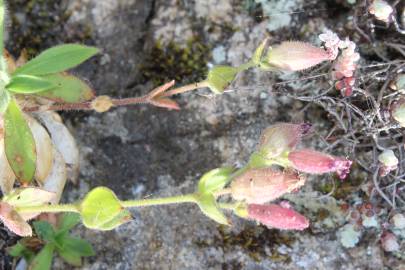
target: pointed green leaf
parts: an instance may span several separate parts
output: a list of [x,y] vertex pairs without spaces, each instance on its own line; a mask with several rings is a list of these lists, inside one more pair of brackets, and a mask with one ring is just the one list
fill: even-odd
[[19,242],[18,242],[8,250],[8,254],[13,257],[19,257],[23,256],[23,253],[27,248]]
[[226,88],[230,85],[235,78],[240,69],[228,66],[215,66],[210,70],[208,74],[207,81],[209,85],[209,88],[216,94],[222,94]]
[[35,173],[36,159],[36,151],[34,138],[26,121],[20,109],[15,100],[12,100],[9,104],[4,116],[4,121],[5,151],[7,159],[15,175],[21,182],[28,183],[33,179]]
[[48,242],[52,242],[54,240],[55,232],[51,224],[45,221],[37,221],[33,223],[33,224],[35,231],[39,238],[43,240]]
[[38,93],[37,95],[59,102],[64,103],[77,103],[86,101],[90,100],[94,98],[94,92],[90,86],[80,79],[72,75],[65,73],[61,73],[59,74],[55,74],[44,76],[45,79],[55,84],[57,87],[51,90],[46,91]]
[[71,237],[68,235],[66,235],[60,240],[61,244],[61,248],[57,248],[59,255],[68,263],[75,266],[80,266],[82,262],[82,257],[94,256],[95,253],[91,245],[85,240],[78,238]]
[[84,257],[94,256],[95,254],[94,250],[89,242],[83,239],[75,237],[73,237],[66,235],[62,240],[62,250],[71,250],[77,253],[79,256]]
[[26,207],[42,205],[47,203],[51,201],[55,197],[55,193],[44,190],[40,188],[32,187],[23,188],[15,189],[1,199],[14,207]]
[[119,201],[115,195],[110,189],[103,187],[97,187],[89,192],[84,199],[80,205],[80,211],[83,221],[83,223],[86,227],[94,229],[102,229],[104,225],[111,221],[120,214],[123,209]]
[[6,85],[6,89],[12,92],[22,94],[28,94],[37,93],[52,89],[52,88],[56,87],[56,85],[50,81],[44,78],[39,77],[30,75],[19,75],[11,78],[11,82]]
[[28,268],[30,270],[47,270],[51,269],[53,255],[54,249],[55,248],[53,244],[49,243],[48,242],[42,249],[33,259]]
[[80,267],[82,264],[82,258],[78,253],[73,250],[67,250],[61,249],[63,250],[58,250],[58,253],[62,258],[65,262],[71,265],[76,267]]
[[197,202],[202,212],[208,217],[221,224],[228,225],[229,225],[228,221],[224,214],[220,211],[217,205],[215,197],[211,194],[203,194],[198,197],[198,201]]
[[225,187],[229,180],[233,170],[233,168],[229,167],[225,167],[223,168],[218,168],[210,171],[203,175],[200,180],[198,185],[198,189],[200,193],[211,193],[219,190]]
[[79,223],[80,223],[80,215],[76,213],[64,213],[59,224],[59,227],[58,234],[61,232],[65,232],[70,230],[71,229]]
[[66,44],[62,45],[56,46],[46,50],[39,55],[28,62],[24,65],[18,68],[13,74],[44,75],[56,73],[60,72],[65,71],[78,65],[82,63],[93,56],[99,52],[98,48],[75,44]]

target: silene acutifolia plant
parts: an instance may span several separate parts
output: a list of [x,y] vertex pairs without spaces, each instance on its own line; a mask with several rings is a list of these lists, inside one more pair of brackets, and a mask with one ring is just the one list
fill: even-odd
[[[79,154],[73,138],[56,111],[67,110],[94,110],[102,113],[116,106],[136,104],[148,104],[169,109],[180,109],[177,103],[168,97],[208,86],[216,94],[222,94],[240,72],[252,68],[274,71],[297,71],[309,68],[327,60],[335,60],[339,48],[348,49],[351,44],[335,45],[328,35],[324,41],[333,45],[320,48],[301,42],[284,42],[273,48],[268,48],[266,39],[258,48],[250,61],[238,67],[218,66],[211,69],[204,81],[172,89],[174,81],[161,86],[142,97],[115,99],[105,96],[96,97],[92,89],[82,80],[66,72],[99,53],[97,48],[74,44],[65,44],[48,49],[29,61],[22,55],[17,61],[4,50],[3,36],[5,11],[4,2],[0,0],[0,45],[4,53],[0,58],[0,185],[3,195],[0,204],[0,218],[6,227],[17,235],[28,237],[34,234],[28,221],[32,220],[37,238],[45,245],[37,255],[28,249],[26,238],[13,247],[10,253],[14,256],[23,256],[31,265],[31,269],[48,269],[51,265],[53,252],[57,252],[66,262],[80,266],[81,257],[94,255],[91,246],[83,240],[69,236],[68,231],[80,221],[88,228],[98,230],[111,230],[131,220],[130,208],[183,203],[196,203],[206,216],[221,224],[230,225],[224,210],[229,211],[242,218],[256,221],[272,228],[295,230],[303,230],[309,226],[309,219],[296,212],[285,202],[278,204],[273,202],[285,194],[296,190],[305,184],[306,177],[301,173],[318,174],[335,172],[343,180],[349,172],[351,161],[345,158],[337,157],[307,149],[297,149],[302,137],[310,131],[311,126],[307,124],[278,123],[264,130],[260,142],[245,166],[241,168],[224,167],[211,170],[202,176],[194,193],[170,197],[122,201],[107,187],[95,187],[79,201],[67,204],[59,203],[67,178],[76,181],[79,164],[78,159]],[[339,80],[352,74],[345,73],[335,77]],[[337,67],[348,66],[346,60]],[[55,213],[65,213],[58,217]]]

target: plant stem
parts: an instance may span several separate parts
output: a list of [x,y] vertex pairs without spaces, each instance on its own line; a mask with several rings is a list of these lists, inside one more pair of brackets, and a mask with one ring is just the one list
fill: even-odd
[[73,204],[60,204],[58,205],[46,205],[32,206],[20,207],[16,208],[16,211],[20,213],[46,213],[69,212],[79,212],[79,210],[77,206]]
[[146,199],[138,200],[134,200],[122,201],[120,202],[122,206],[126,208],[131,207],[140,207],[147,206],[166,205],[170,204],[189,203],[195,203],[197,202],[195,194],[185,194],[187,195],[182,195],[163,198]]
[[168,97],[177,94],[179,94],[195,90],[201,88],[208,87],[209,85],[207,81],[203,81],[199,82],[190,84],[180,87],[164,92],[161,96],[162,97]]
[[251,61],[250,61],[246,63],[241,65],[238,67],[236,68],[240,71],[246,70],[255,66],[257,64],[255,64]]
[[[42,106],[28,107],[24,108],[24,112],[34,112],[43,110],[50,111],[58,111],[79,110],[83,111],[88,110],[93,110],[91,105],[91,101],[86,102],[78,103],[72,103],[56,104],[48,106]],[[143,96],[137,97],[118,99],[112,99],[111,101],[114,107],[118,106],[122,106],[142,104],[152,104],[153,97],[151,98],[149,94]],[[208,82],[202,81],[203,82],[194,83],[190,84],[170,90],[159,95],[156,97],[166,97],[191,91],[201,88],[208,87]]]

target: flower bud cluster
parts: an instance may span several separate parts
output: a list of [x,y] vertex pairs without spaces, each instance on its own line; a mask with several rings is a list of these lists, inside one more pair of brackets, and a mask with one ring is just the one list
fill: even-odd
[[[357,63],[361,56],[355,51],[356,47],[355,43],[347,38],[344,40],[340,40],[336,33],[329,30],[326,30],[323,34],[319,35],[319,39],[324,42],[324,47],[329,53],[331,59],[337,59],[334,61],[333,68],[334,70],[332,74],[333,79],[336,80],[335,87],[336,89],[341,91],[344,96],[351,96],[355,82],[354,73],[357,67]],[[338,56],[339,52],[339,48],[341,52],[340,56]]]
[[[288,229],[303,230],[309,226],[309,222],[305,217],[291,209],[288,203],[272,204],[265,204],[271,201],[278,199],[285,194],[295,191],[305,184],[305,178],[297,172],[303,172],[317,174],[336,172],[341,179],[345,178],[349,172],[352,162],[348,159],[329,155],[312,150],[307,149],[301,150],[295,150],[302,137],[308,133],[311,128],[310,124],[299,124],[279,123],[268,128],[263,132],[259,146],[254,159],[250,160],[247,170],[235,177],[230,187],[230,193],[235,200],[244,202],[247,204],[241,216],[247,218],[255,220],[269,227],[281,229]],[[285,168],[284,170],[276,169],[271,165],[278,165]]]

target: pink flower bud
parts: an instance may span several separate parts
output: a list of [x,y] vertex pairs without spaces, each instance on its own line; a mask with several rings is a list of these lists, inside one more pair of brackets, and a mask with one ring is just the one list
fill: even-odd
[[259,146],[260,149],[264,150],[267,158],[272,158],[278,156],[285,151],[292,151],[301,140],[301,138],[309,132],[311,128],[311,125],[306,123],[300,124],[283,123],[279,123],[271,126],[264,130],[261,136]]
[[332,172],[336,172],[341,179],[345,179],[348,173],[349,173],[352,162],[346,158],[336,157],[312,150],[308,149],[294,151],[289,153],[288,158],[294,168],[302,172],[314,174],[320,174]]
[[274,200],[286,193],[288,193],[304,185],[305,179],[292,172],[283,172],[271,169],[272,168],[263,168],[259,169],[251,169],[236,178],[231,185],[231,191],[232,197],[236,200],[245,201],[248,203],[256,203],[260,204]]
[[306,69],[316,65],[326,60],[330,60],[331,56],[325,50],[321,48],[315,47],[308,43],[292,41],[282,43],[278,46],[270,50],[267,57],[268,64],[282,70],[289,71],[297,71]]
[[255,220],[270,228],[284,229],[291,230],[303,230],[309,226],[309,220],[305,217],[297,212],[291,209],[282,207],[278,205],[274,204],[267,205],[253,204],[248,204],[248,218]]

